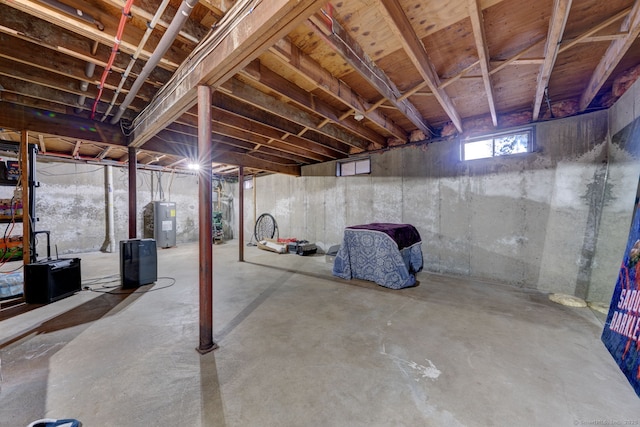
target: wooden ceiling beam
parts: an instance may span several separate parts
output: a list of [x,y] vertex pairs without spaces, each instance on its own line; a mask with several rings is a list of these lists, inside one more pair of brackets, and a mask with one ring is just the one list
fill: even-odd
[[[59,104],[72,110],[78,106],[78,94],[73,92],[69,92],[65,89],[61,88],[54,88],[43,85],[25,81],[15,78],[0,72],[3,77],[4,92],[8,92],[49,102]],[[98,104],[97,112],[102,113],[106,111],[107,105],[104,101]],[[134,112],[140,109],[132,105],[131,108]],[[88,93],[86,97],[91,98]]]
[[[407,99],[399,99],[402,95],[390,78],[367,56],[362,48],[337,21],[333,20],[328,30],[322,17],[314,16],[305,24],[317,35],[327,42],[331,48],[338,52],[354,70],[370,84],[385,98],[393,105],[417,128],[428,135],[434,135],[434,132],[417,108]],[[371,109],[355,108],[366,116],[371,113]]]
[[302,137],[296,136],[304,127],[287,119],[278,116],[257,107],[245,103],[220,92],[213,93],[213,107],[250,120],[259,124],[270,127],[279,131],[276,137],[276,139],[293,143],[304,141],[310,141],[305,144],[315,149],[316,144],[319,148],[324,147],[327,149],[321,154],[335,152],[339,153],[343,156],[362,151],[361,149],[355,149],[347,144],[334,138],[328,137],[315,131],[306,132]]
[[[280,126],[286,122],[276,118],[270,119],[268,124],[263,123],[264,117],[257,115],[255,110],[247,110],[247,108],[240,108],[240,103],[229,100],[219,101],[220,105],[214,105],[212,117],[216,131],[220,126],[231,127],[245,134],[252,139],[268,138],[269,141],[276,141],[288,146],[284,151],[294,150],[293,154],[300,154],[305,151],[310,151],[310,156],[315,155],[330,159],[344,158],[344,152],[348,152],[348,147],[343,144],[340,148],[345,151],[336,150],[321,144],[313,140],[292,136]],[[191,110],[180,117],[179,122],[183,122],[191,126],[197,127],[197,112]]]
[[73,109],[65,105],[60,104],[37,98],[33,98],[29,96],[4,90],[1,92],[2,96],[2,102],[5,102],[23,107],[46,111],[55,114],[74,114]]
[[413,28],[411,23],[404,12],[398,0],[382,0],[379,2],[383,5],[384,15],[391,29],[397,36],[405,51],[422,77],[427,83],[430,89],[434,94],[439,103],[458,131],[463,133],[462,123],[461,119],[453,104],[452,100],[444,90],[439,88],[440,80],[435,70],[421,41],[417,36]]
[[233,152],[220,152],[213,155],[213,162],[232,164],[248,168],[256,169],[262,171],[285,174],[295,176],[301,176],[301,167],[298,165],[283,165],[239,153]]
[[628,31],[627,33],[620,33],[605,35],[596,35],[584,38],[579,41],[581,43],[591,43],[604,42],[608,42],[626,37],[628,35]]
[[[333,123],[338,124],[353,133],[372,142],[380,148],[386,148],[386,139],[382,136],[364,125],[353,120],[341,120],[337,110],[320,99],[262,65],[260,61],[256,60],[243,69],[241,73],[272,91],[277,93],[293,103],[303,108],[307,109],[316,113],[324,118],[324,126],[328,123]],[[323,126],[316,125],[316,129]]]
[[[96,97],[97,88],[91,88],[85,92],[80,89],[80,85],[77,80],[45,70],[35,69],[26,69],[23,67],[17,67],[8,59],[0,57],[0,75],[24,83],[17,86],[27,90],[31,88],[32,92],[24,93],[35,97],[39,97],[44,93],[49,93],[46,88],[64,93],[64,97],[51,99],[69,106],[78,107],[89,110],[88,104]],[[141,99],[137,99],[136,102],[131,104],[130,110],[134,112],[140,111],[146,103]],[[84,96],[90,101],[81,106],[77,103],[80,96]],[[108,89],[104,91],[105,96],[111,96],[113,91]],[[7,87],[16,87],[16,83],[9,83]]]
[[[264,143],[246,140],[246,139],[219,133],[214,131],[212,138],[214,142],[242,149],[248,152],[255,151],[260,151],[272,156],[290,160],[300,164],[309,164],[315,161],[303,155],[300,155],[281,150],[265,141]],[[173,135],[175,129],[172,127],[168,127],[157,134],[166,140],[170,140],[175,137]],[[197,129],[195,134],[181,134],[197,139]],[[194,143],[198,141],[194,139]]]
[[532,50],[540,45],[547,38],[541,37],[540,39],[536,40],[528,46],[517,53],[511,57],[502,62],[490,70],[490,74],[492,75],[500,71],[506,67],[515,63],[523,56]]
[[108,155],[112,148],[111,146],[108,146],[104,148],[96,157],[98,160],[102,160]]
[[563,41],[561,46],[559,49],[559,53],[562,53],[574,46],[582,42],[604,29],[624,18],[629,15],[630,10],[631,12],[631,7],[629,7],[596,25],[578,36],[570,40]]
[[478,3],[479,0],[469,0],[468,5],[471,22],[477,51],[478,52],[480,68],[485,89],[485,93],[489,107],[492,120],[494,127],[498,126],[497,114],[495,104],[493,93],[493,89],[489,72],[490,67],[488,50],[486,42],[485,32],[481,7]]
[[640,0],[636,0],[631,10],[620,26],[620,32],[628,32],[626,37],[612,42],[594,71],[587,86],[581,97],[579,105],[579,111],[585,111],[616,67],[622,58],[626,53],[640,34]]
[[[93,86],[99,85],[99,76],[96,74],[90,78],[86,76],[85,72],[86,62],[67,55],[58,55],[54,58],[50,55],[43,55],[41,51],[34,49],[34,45],[23,40],[4,34],[0,34],[0,57],[12,62],[11,70],[26,72],[25,68],[18,65],[18,64],[26,66],[76,80],[76,89],[82,82],[86,82]],[[136,97],[140,100],[146,102],[150,101],[155,93],[155,88],[146,83],[137,94]],[[120,76],[116,73],[111,73],[105,83],[105,88],[111,90],[115,90],[119,83]],[[120,90],[124,94],[128,93],[127,85]],[[57,81],[57,77],[54,77],[50,80]]]
[[52,113],[47,111],[11,104],[4,99],[0,104],[0,127],[21,130],[26,130],[38,133],[68,137],[80,140],[126,146],[126,139],[118,126],[114,126],[68,115]]
[[572,0],[554,0],[552,13],[548,30],[547,39],[544,50],[544,62],[537,76],[536,92],[533,104],[533,108],[532,121],[538,121],[540,110],[543,99],[547,90],[552,71],[556,61],[561,41],[571,8]]
[[180,158],[169,164],[165,167],[172,168],[178,165],[179,164],[183,163],[189,159],[182,157],[184,158]]
[[199,0],[199,3],[211,11],[217,18],[221,18],[234,4],[234,0]]
[[300,0],[295,2],[284,0],[272,0],[250,5],[252,13],[244,14],[243,3],[237,3],[232,10],[237,11],[238,15],[218,26],[214,32],[198,46],[198,54],[192,57],[190,62],[178,71],[170,81],[158,92],[158,96],[149,105],[134,121],[132,146],[140,146],[156,133],[197,103],[197,85],[206,84],[213,87],[218,87],[295,27],[324,4],[324,0]]
[[[409,135],[405,131],[381,113],[376,111],[372,105],[345,83],[320,66],[317,62],[305,54],[288,40],[284,38],[276,43],[270,50],[271,55],[290,70],[304,78],[310,83],[316,85],[318,90],[322,91],[328,95],[354,110],[362,111],[371,123],[387,133],[400,140],[408,141]],[[347,116],[338,115],[338,120],[345,120]]]
[[286,119],[305,127],[316,130],[317,132],[342,142],[357,149],[366,150],[373,142],[363,139],[345,131],[341,128],[333,124],[329,124],[320,128],[316,128],[320,121],[317,117],[306,112],[292,105],[285,103],[250,86],[242,82],[236,78],[233,78],[221,86],[230,91],[231,96],[239,100],[271,113],[284,119]]
[[[276,139],[269,138],[265,136],[251,133],[246,130],[231,126],[214,119],[212,126],[212,131],[217,135],[233,138],[255,144],[268,145],[270,148],[297,156],[305,157],[307,163],[310,160],[321,162],[332,160],[329,157],[317,154],[305,148],[292,144],[285,143]],[[164,130],[197,136],[197,127],[174,122]]]
[[[63,54],[87,62],[91,62],[103,68],[107,65],[113,44],[113,40],[107,45],[99,44],[94,55],[92,52],[93,44],[91,40],[47,22],[0,3],[0,14],[6,21],[11,23],[11,28],[0,24],[0,32],[39,46],[35,51],[42,52],[42,47],[51,50],[58,55]],[[171,72],[160,67],[156,67],[147,79],[147,82],[157,87],[161,86],[170,78]],[[129,64],[129,55],[116,55],[112,68],[113,73],[123,73]],[[138,60],[128,75],[132,78],[137,77],[144,66],[144,61]]]
[[79,152],[82,142],[81,140],[77,140],[75,143],[75,145],[72,153],[72,157],[74,158],[78,158],[79,154]]
[[[301,176],[301,169],[299,165],[285,164],[259,158],[243,153],[220,149],[214,151],[211,162],[231,164],[260,170],[275,173],[297,176]],[[174,155],[191,159],[196,159],[197,142],[186,137],[183,141],[174,143],[169,146],[156,135],[145,143],[145,151]],[[168,153],[166,150],[172,150]]]
[[45,137],[41,134],[38,134],[39,147],[39,151],[44,154],[46,154],[47,150],[46,145],[44,138]]
[[[108,16],[102,12],[100,20],[106,27],[101,31],[95,25],[79,19],[71,18],[66,14],[34,0],[22,0],[18,2],[11,0],[0,0],[1,3],[48,22],[52,24],[108,46],[113,46],[115,34],[119,24],[120,17]],[[125,32],[119,48],[124,52],[132,54],[136,51],[138,42],[142,37],[144,31],[130,25]],[[184,59],[185,55],[170,48],[158,65],[168,70],[174,71]],[[151,55],[153,50],[142,49],[140,56],[146,61]],[[149,45],[155,46],[160,40],[152,35]],[[90,4],[84,3],[83,7],[88,8]]]
[[[188,19],[178,33],[178,40],[189,43],[195,46],[206,33],[208,29],[192,20]],[[130,11],[133,16],[151,22],[156,13],[158,7],[158,3],[143,1],[141,2],[135,2],[132,6]],[[169,4],[155,26],[157,31],[161,26],[163,30],[168,28],[178,9]],[[106,3],[117,9],[121,9],[123,4],[122,0],[102,0]]]

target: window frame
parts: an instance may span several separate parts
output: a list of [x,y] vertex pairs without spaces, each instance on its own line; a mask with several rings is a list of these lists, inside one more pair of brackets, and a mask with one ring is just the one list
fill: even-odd
[[[466,162],[469,161],[510,157],[529,154],[535,151],[535,141],[536,135],[534,126],[527,126],[525,127],[520,127],[497,132],[469,137],[460,140],[460,156],[461,160]],[[496,154],[496,140],[513,135],[521,134],[524,133],[528,133],[529,137],[527,145],[527,150],[522,152],[501,154]],[[492,153],[490,156],[482,157],[477,157],[469,159],[465,157],[465,151],[466,145],[471,143],[488,140],[492,139]]]
[[[336,177],[356,176],[361,175],[371,175],[371,160],[370,155],[366,157],[351,158],[347,159],[336,161]],[[368,170],[365,172],[358,172],[358,163],[362,162],[367,161]],[[354,169],[354,173],[350,173],[344,174],[343,169],[344,165],[351,165],[352,164]]]

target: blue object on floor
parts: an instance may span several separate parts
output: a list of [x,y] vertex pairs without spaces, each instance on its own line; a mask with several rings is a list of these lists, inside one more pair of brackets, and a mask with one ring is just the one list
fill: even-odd
[[42,419],[33,422],[26,427],[81,427],[82,425],[78,420],[72,419],[62,419],[58,420],[54,419]]
[[24,281],[22,271],[7,273],[0,273],[0,299],[18,296],[23,294],[23,285]]

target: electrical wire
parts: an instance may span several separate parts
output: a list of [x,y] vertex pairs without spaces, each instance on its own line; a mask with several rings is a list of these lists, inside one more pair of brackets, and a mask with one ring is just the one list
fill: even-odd
[[103,72],[98,89],[98,94],[94,101],[91,112],[90,117],[93,121],[96,113],[98,104],[102,95],[107,77],[111,71],[111,68],[118,53],[127,20],[131,17],[130,10],[134,0],[127,0],[122,10],[122,14],[120,18],[119,25],[114,38],[114,43],[111,54]]
[[[140,124],[139,119],[142,113],[147,113],[152,115],[177,88],[186,78],[190,76],[192,71],[199,66],[202,61],[209,56],[239,23],[247,16],[252,13],[263,0],[255,0],[245,2],[238,11],[236,7],[231,9],[231,13],[224,15],[220,21],[190,54],[170,79],[156,94],[152,100],[153,106],[151,110],[145,109],[134,119],[133,124],[123,135],[130,136],[137,128]],[[225,25],[229,21],[234,22],[234,25],[227,28]]]
[[94,173],[105,170],[102,168],[104,167],[98,167],[98,168],[86,171],[73,172],[69,173],[55,173],[49,172],[45,170],[39,170],[38,173],[45,176],[65,176],[80,175]]
[[[171,283],[158,287],[137,291],[130,291],[114,292],[112,289],[120,288],[120,285],[108,286],[102,286],[102,289],[94,289],[89,286],[84,286],[83,289],[91,292],[95,292],[116,295],[142,294],[160,290],[166,289],[172,286],[176,283],[176,279],[172,277],[158,277],[157,281],[163,280],[167,280]],[[112,283],[118,281],[120,279],[116,279],[104,283]],[[103,282],[96,282],[96,284],[102,283]]]

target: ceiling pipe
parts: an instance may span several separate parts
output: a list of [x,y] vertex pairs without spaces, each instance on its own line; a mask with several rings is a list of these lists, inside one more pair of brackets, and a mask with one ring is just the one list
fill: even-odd
[[132,56],[128,65],[122,76],[119,84],[106,111],[101,120],[103,123],[110,113],[132,69],[147,41],[164,12],[169,3],[170,0],[163,0],[152,19],[147,25],[147,28],[136,50]]
[[67,14],[78,18],[84,21],[94,25],[101,31],[104,31],[104,25],[99,21],[89,14],[81,10],[65,4],[60,2],[56,0],[39,0],[40,2],[52,7]]
[[189,16],[191,12],[199,0],[183,0],[183,1],[167,30],[156,47],[153,53],[134,82],[129,92],[119,107],[118,110],[109,123],[116,124],[120,119],[137,94],[147,78],[170,47],[182,28]]
[[[92,78],[95,70],[95,64],[91,62],[87,62],[85,69],[85,74],[87,78]],[[78,115],[82,111],[86,100],[86,95],[80,95],[77,103],[78,105],[74,110]],[[80,84],[80,88],[83,92],[87,91],[89,86],[89,82],[83,80]]]
[[91,113],[90,118],[94,119],[98,104],[103,92],[105,82],[113,64],[116,55],[119,51],[119,48],[127,19],[131,18],[130,10],[134,0],[127,0],[123,8],[118,28],[114,39],[114,43],[110,57],[104,69],[98,88],[99,89],[97,97],[94,101]]

